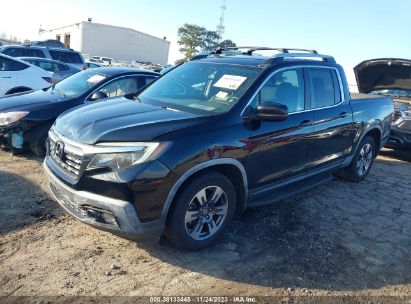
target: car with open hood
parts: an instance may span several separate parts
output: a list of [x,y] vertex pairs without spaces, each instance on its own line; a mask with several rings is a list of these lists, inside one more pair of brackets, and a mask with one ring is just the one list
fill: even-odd
[[391,135],[386,145],[388,147],[398,149],[411,149],[411,60],[406,59],[386,58],[366,60],[355,67],[354,70],[356,76],[358,87],[360,93],[390,96],[393,98],[395,107],[393,115],[393,119],[391,127]]

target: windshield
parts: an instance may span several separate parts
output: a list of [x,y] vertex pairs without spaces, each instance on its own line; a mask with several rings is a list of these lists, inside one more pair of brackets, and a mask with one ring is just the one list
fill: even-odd
[[221,64],[199,63],[190,62],[182,65],[169,72],[151,85],[138,96],[141,102],[175,109],[196,114],[217,114],[226,112],[234,105],[259,74],[260,69],[235,65]]
[[383,90],[376,90],[371,92],[371,94],[377,94],[388,95],[392,96],[399,97],[411,98],[411,90],[395,89],[385,89]]
[[62,94],[66,97],[74,98],[80,96],[95,87],[105,79],[108,77],[102,74],[97,71],[93,70],[87,70],[85,71],[79,72],[59,82],[49,89],[51,92],[55,90]]

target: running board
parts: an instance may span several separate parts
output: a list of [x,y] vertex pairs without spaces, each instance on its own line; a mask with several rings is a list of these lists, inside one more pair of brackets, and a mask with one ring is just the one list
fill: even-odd
[[251,207],[267,205],[277,202],[286,198],[320,185],[330,181],[334,178],[330,172],[324,173],[318,175],[312,176],[306,179],[296,182],[268,191],[264,193],[257,193],[253,194],[253,191],[250,191],[247,203],[247,207]]

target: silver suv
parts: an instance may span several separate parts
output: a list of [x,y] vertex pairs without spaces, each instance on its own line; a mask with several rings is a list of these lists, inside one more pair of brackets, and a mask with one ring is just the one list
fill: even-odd
[[51,59],[66,63],[75,67],[81,70],[87,69],[87,66],[81,53],[75,51],[71,49],[65,48],[55,48],[39,46],[25,45],[9,45],[0,47],[0,53],[13,57],[35,57]]

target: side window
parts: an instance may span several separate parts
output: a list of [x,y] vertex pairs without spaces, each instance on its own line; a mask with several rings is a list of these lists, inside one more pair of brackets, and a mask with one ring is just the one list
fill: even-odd
[[40,50],[36,49],[24,48],[23,51],[24,56],[29,57],[34,57],[45,58],[45,57],[44,53]]
[[74,52],[60,51],[50,50],[50,54],[52,58],[52,59],[60,61],[67,63],[83,63],[81,58],[79,54]]
[[46,61],[39,61],[39,65],[38,66],[43,69],[50,72],[55,72],[56,70],[56,65],[54,63]]
[[334,87],[333,70],[328,68],[311,68],[308,69],[310,77],[311,97],[311,108],[320,108],[330,106],[335,104],[336,93]]
[[4,51],[4,54],[12,57],[19,57],[23,56],[23,55],[20,48],[9,48]]
[[55,64],[57,65],[56,70],[57,71],[65,71],[69,70],[69,67],[65,65],[61,64]]
[[301,69],[297,68],[298,69],[289,69],[278,72],[271,76],[258,93],[253,101],[253,104],[255,108],[260,104],[266,102],[275,102],[287,105],[289,113],[300,111],[305,109],[305,100],[304,77]]
[[121,78],[117,80],[115,80],[106,85],[98,91],[100,91],[104,93],[110,98],[114,97],[123,96],[127,94],[137,92],[139,88],[138,83],[138,78],[136,77],[131,77],[127,78]]
[[7,58],[0,57],[0,71],[20,71],[25,69],[29,67],[28,66],[24,64],[17,61],[11,60]]
[[138,77],[138,89],[140,89],[144,87],[154,81],[157,78],[150,76],[142,76]]

